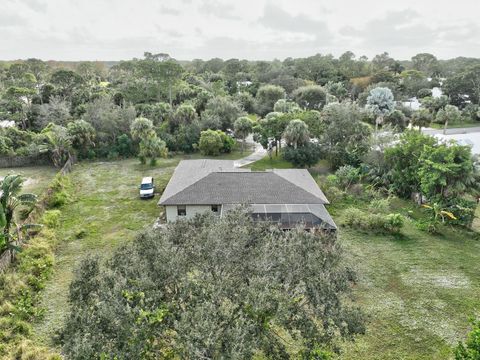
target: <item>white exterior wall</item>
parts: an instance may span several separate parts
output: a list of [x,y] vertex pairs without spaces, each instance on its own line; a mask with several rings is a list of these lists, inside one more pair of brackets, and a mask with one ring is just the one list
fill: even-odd
[[196,214],[205,212],[206,211],[211,211],[211,205],[187,205],[186,208],[186,216],[177,216],[177,206],[175,205],[166,205],[165,208],[166,218],[169,222],[178,220],[176,219],[179,218],[184,218],[188,219],[193,218]]

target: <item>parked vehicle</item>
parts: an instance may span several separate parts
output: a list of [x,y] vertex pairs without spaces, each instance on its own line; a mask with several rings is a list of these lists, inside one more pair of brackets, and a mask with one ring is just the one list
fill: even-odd
[[153,177],[144,177],[142,180],[140,187],[140,198],[150,198],[154,197],[154,192],[155,188],[154,181]]

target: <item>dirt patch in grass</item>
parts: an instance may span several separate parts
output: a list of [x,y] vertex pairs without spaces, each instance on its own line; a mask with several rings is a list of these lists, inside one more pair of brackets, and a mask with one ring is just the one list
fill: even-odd
[[9,168],[4,168],[0,169],[0,178],[4,178],[6,175],[13,174],[18,174],[22,175],[25,179],[23,186],[23,192],[30,192],[39,195],[45,191],[47,187],[50,182],[54,177],[58,171],[55,167],[47,166],[39,166],[35,167]]

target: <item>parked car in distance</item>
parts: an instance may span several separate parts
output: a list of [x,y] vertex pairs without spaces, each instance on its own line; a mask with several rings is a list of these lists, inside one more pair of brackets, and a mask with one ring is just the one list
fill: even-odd
[[154,181],[153,177],[144,177],[142,180],[140,187],[140,198],[150,198],[154,197],[154,192],[155,188]]

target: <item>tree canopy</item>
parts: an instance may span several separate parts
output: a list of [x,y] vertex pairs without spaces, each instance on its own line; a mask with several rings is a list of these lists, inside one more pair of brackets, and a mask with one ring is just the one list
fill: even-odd
[[88,259],[83,262],[70,288],[71,310],[62,333],[63,350],[70,358],[96,358],[104,356],[126,359],[138,357],[149,359],[164,357],[199,358],[235,358],[250,359],[259,354],[278,359],[287,359],[292,355],[286,345],[286,333],[297,344],[296,355],[310,358],[315,353],[328,352],[337,338],[364,332],[363,315],[355,308],[349,307],[344,300],[355,277],[351,269],[344,264],[341,246],[333,236],[309,233],[299,229],[287,232],[263,223],[256,223],[240,209],[219,218],[209,214],[171,224],[164,230],[149,230],[115,253],[110,261],[102,262],[97,258]]

